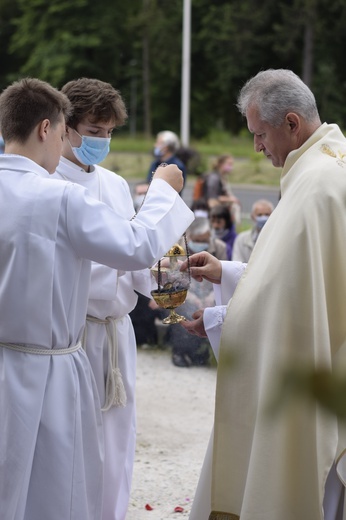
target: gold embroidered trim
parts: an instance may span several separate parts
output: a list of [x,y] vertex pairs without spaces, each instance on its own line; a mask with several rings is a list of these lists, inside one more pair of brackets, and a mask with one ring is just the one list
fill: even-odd
[[212,511],[209,516],[209,520],[240,520],[240,517],[237,515],[231,513],[227,513],[215,511]]
[[319,148],[321,152],[330,156],[338,160],[336,161],[339,166],[344,167],[346,166],[346,162],[345,157],[346,157],[346,153],[339,151],[337,153],[327,144],[321,144]]
[[332,157],[337,158],[337,157],[336,153],[332,150],[330,146],[326,144],[322,144],[320,147],[321,152],[326,154]]

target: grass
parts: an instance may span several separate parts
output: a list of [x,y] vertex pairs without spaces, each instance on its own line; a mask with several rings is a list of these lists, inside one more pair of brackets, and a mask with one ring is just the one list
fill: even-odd
[[[270,186],[279,186],[280,170],[273,167],[270,161],[254,151],[250,134],[235,137],[223,132],[201,141],[192,141],[190,147],[200,155],[200,171],[210,171],[216,157],[224,153],[231,153],[235,159],[235,165],[231,177],[231,184],[254,184]],[[151,154],[154,140],[150,140],[143,137],[134,138],[116,133],[111,142],[111,152],[102,165],[107,168],[118,173],[128,180],[145,180],[150,164],[153,159]],[[190,173],[188,181],[193,182],[196,177]]]

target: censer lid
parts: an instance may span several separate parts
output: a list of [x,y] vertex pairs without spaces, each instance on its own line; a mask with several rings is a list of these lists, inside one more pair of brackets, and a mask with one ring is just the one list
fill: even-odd
[[184,248],[180,245],[177,243],[175,244],[174,244],[164,256],[166,257],[179,256],[186,256],[186,252]]

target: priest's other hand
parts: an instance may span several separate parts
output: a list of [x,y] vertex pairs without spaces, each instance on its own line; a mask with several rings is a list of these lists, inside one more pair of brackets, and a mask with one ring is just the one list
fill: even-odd
[[[205,279],[215,284],[220,284],[221,282],[222,269],[221,262],[216,258],[209,253],[205,251],[194,254],[189,257],[189,261],[191,276],[196,280],[200,282]],[[181,271],[184,271],[188,269],[188,262],[186,259],[182,264],[180,268]]]
[[170,164],[165,166],[159,166],[156,170],[153,176],[153,179],[156,179],[160,178],[164,180],[172,186],[178,193],[182,190],[184,182],[183,177],[182,171],[174,164]]
[[184,321],[180,322],[180,325],[189,333],[203,338],[208,336],[207,335],[204,326],[203,318],[204,310],[198,310],[192,315],[193,321]]

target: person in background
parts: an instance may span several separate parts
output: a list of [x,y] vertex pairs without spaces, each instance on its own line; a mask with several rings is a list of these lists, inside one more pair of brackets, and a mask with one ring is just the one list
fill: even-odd
[[185,164],[177,157],[176,153],[180,147],[180,142],[178,137],[173,131],[165,130],[167,131],[162,131],[157,134],[155,143],[154,145],[153,154],[155,158],[151,164],[147,176],[147,183],[150,184],[152,174],[161,163],[171,164],[175,164],[182,171],[185,185],[187,175],[186,168]]
[[[136,345],[133,328],[129,313],[136,305],[138,296],[136,292],[150,296],[152,280],[149,269],[134,271],[120,270],[93,262],[86,321],[82,341],[94,373],[101,403],[105,448],[103,505],[103,520],[125,520],[131,486],[136,437],[135,385],[136,375]],[[61,90],[72,103],[73,113],[68,119],[61,160],[53,177],[57,179],[68,180],[84,186],[93,198],[106,204],[129,222],[134,217],[135,211],[129,186],[123,178],[99,165],[108,154],[112,132],[123,124],[127,117],[126,107],[120,94],[111,84],[90,78],[81,78],[67,83]],[[122,239],[125,249],[127,239],[124,235]]]
[[[154,159],[149,168],[147,176],[146,183],[140,183],[136,185],[133,198],[136,211],[140,208],[152,178],[153,173],[161,163],[174,164],[182,171],[185,185],[187,174],[187,168],[185,164],[177,155],[178,150],[181,151],[179,138],[174,132],[166,130],[158,133],[155,142],[153,151]],[[137,346],[142,347],[152,346],[157,343],[157,331],[155,323],[156,318],[164,317],[164,311],[158,309],[157,304],[150,298],[142,294],[138,294],[138,300],[136,305],[130,314],[134,329],[136,338]],[[179,195],[182,195],[182,189]]]
[[215,161],[211,172],[203,176],[204,181],[203,190],[203,196],[211,208],[216,202],[229,206],[231,210],[232,219],[236,224],[240,224],[241,220],[241,210],[239,201],[232,191],[229,182],[230,175],[234,166],[234,159],[232,155],[228,154],[221,154]]
[[210,209],[205,199],[201,198],[202,199],[197,199],[193,201],[190,207],[190,208],[194,213],[196,218],[199,217],[209,218],[209,213]]
[[233,253],[231,259],[237,261],[247,263],[260,233],[274,209],[273,205],[270,201],[263,199],[259,199],[252,205],[251,218],[253,220],[254,224],[252,228],[238,234],[235,239],[233,246]]
[[[196,336],[192,336],[183,328],[176,325],[170,325],[167,332],[166,340],[172,349],[172,360],[173,364],[179,367],[188,367],[192,365],[208,365],[210,357],[210,345],[207,339]],[[211,230],[209,219],[205,217],[196,217],[195,221],[189,227],[186,232],[187,245],[190,254],[196,253],[202,251],[207,251],[216,258],[223,260],[227,260],[226,245],[223,241],[213,237]],[[187,295],[185,303],[179,308],[179,313],[189,319],[197,309],[211,306],[215,304],[212,284],[207,281],[200,283],[192,279]],[[181,245],[185,248],[185,244],[181,241]]]
[[138,293],[137,294],[138,297],[135,308],[129,313],[134,331],[137,348],[144,349],[157,348],[159,345],[159,336],[157,324],[158,320],[160,321],[168,315],[168,312],[163,309],[159,308],[155,301],[151,297]]
[[[156,348],[159,344],[159,337],[157,324],[157,320],[161,320],[168,315],[166,310],[160,309],[150,295],[142,294],[136,291],[137,297],[137,301],[135,307],[131,310],[129,314],[134,331],[136,344],[137,348],[145,349]],[[139,211],[145,199],[148,185],[140,184],[135,186],[135,189],[133,197],[134,205],[136,212]],[[153,287],[156,288],[155,282]]]
[[235,225],[232,219],[230,208],[224,205],[219,204],[212,207],[210,211],[210,218],[212,233],[215,237],[225,242],[227,250],[227,259],[231,261],[232,257],[234,244],[237,234]]
[[227,259],[226,245],[224,241],[213,235],[209,218],[201,216],[203,217],[196,217],[193,223],[189,227],[186,232],[186,235],[188,248],[191,254],[203,251],[207,251],[218,259],[223,260]]
[[[303,375],[319,373],[324,374],[321,394],[326,381],[344,378],[346,362],[346,266],[345,259],[346,223],[346,138],[338,126],[321,122],[314,95],[305,83],[292,71],[283,69],[260,71],[245,84],[238,97],[238,109],[246,118],[249,131],[253,134],[255,150],[264,154],[280,172],[281,199],[259,235],[247,266],[239,262],[221,262],[205,252],[190,257],[190,273],[198,280],[205,278],[215,284],[216,306],[196,313],[191,322],[183,322],[181,326],[202,337],[208,335],[218,361],[217,389],[215,402],[214,431],[206,456],[189,520],[227,519],[256,520],[337,520],[345,518],[346,440],[344,424],[335,414],[324,408],[314,395],[312,385],[316,381]],[[277,413],[269,413],[279,392],[289,391],[287,383],[300,393],[284,395]],[[180,269],[188,269],[186,261]]]

